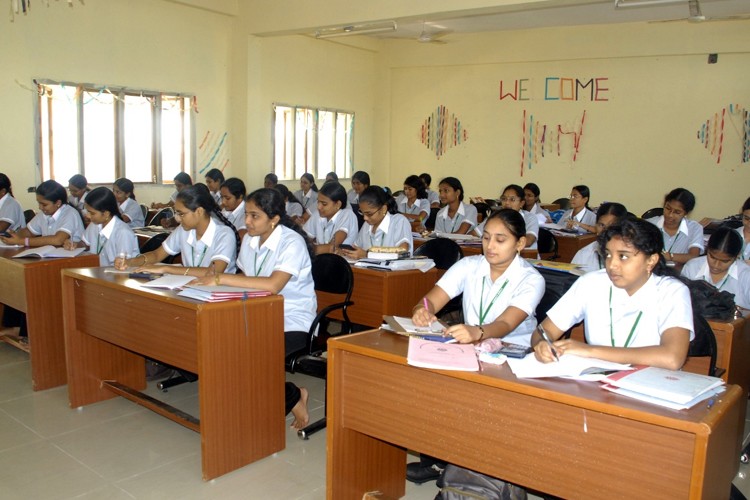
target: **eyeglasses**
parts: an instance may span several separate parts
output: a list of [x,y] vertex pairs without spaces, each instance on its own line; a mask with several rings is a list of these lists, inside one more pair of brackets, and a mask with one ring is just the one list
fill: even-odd
[[189,212],[183,212],[175,211],[174,214],[174,218],[176,219],[180,219],[182,218],[189,213],[191,212],[187,211]]
[[502,202],[503,203],[507,201],[508,202],[514,203],[518,201],[521,201],[521,198],[513,197],[500,197],[500,202]]
[[359,215],[361,215],[365,217],[370,218],[372,217],[380,211],[380,208],[370,212],[364,212],[360,210],[358,211]]
[[583,197],[579,194],[571,194],[569,197],[569,199],[574,199],[581,198]]
[[742,218],[743,221],[750,221],[750,216],[746,215],[743,215]]

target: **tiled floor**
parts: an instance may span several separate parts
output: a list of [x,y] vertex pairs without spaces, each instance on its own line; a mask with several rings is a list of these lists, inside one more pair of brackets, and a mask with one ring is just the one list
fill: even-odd
[[[77,409],[68,409],[66,386],[35,393],[31,391],[29,362],[26,354],[0,342],[0,498],[5,499],[175,499],[297,499],[312,500],[325,498],[325,431],[319,432],[306,441],[299,440],[291,429],[287,433],[286,448],[277,454],[209,482],[201,482],[200,447],[199,435],[124,399],[118,398]],[[198,414],[197,388],[195,384],[181,385],[161,394],[151,383],[148,392],[194,415]],[[301,375],[295,375],[288,378],[310,390],[311,418],[322,417],[323,381]],[[432,500],[437,491],[433,483],[417,486],[407,483],[405,499]],[[750,492],[750,468],[743,464],[735,482],[746,495]]]

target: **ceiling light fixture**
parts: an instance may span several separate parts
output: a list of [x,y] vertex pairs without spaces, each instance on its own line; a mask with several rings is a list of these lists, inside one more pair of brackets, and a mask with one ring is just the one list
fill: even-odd
[[314,37],[321,39],[344,36],[364,35],[369,34],[382,33],[395,31],[397,28],[397,24],[395,20],[382,23],[360,24],[345,25],[340,27],[319,29],[314,32]]

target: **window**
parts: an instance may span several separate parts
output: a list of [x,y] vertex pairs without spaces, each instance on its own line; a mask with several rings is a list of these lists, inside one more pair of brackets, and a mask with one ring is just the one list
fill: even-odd
[[194,162],[191,96],[156,92],[45,81],[38,84],[40,162],[42,179],[54,179],[66,186],[71,175],[81,173],[93,184],[110,184],[119,177],[126,177],[137,183],[171,183],[176,174],[183,171],[192,173]]
[[352,146],[353,139],[354,113],[344,111],[291,106],[274,104],[274,173],[282,180],[299,179],[302,174],[309,172],[317,179],[323,180],[328,172],[334,171],[341,178],[351,177],[353,158]]

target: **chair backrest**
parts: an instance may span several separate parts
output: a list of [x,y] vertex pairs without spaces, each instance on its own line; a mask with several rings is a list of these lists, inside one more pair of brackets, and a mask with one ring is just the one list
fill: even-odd
[[414,256],[422,256],[430,258],[435,262],[436,268],[443,270],[450,268],[454,264],[463,257],[463,252],[460,246],[453,240],[446,238],[435,238],[428,240],[414,251]]
[[440,208],[432,207],[430,209],[430,213],[424,225],[425,225],[426,229],[433,231],[435,227],[436,218]]
[[663,215],[663,207],[657,207],[647,210],[643,213],[641,218],[646,219],[657,217]]
[[543,296],[535,311],[535,314],[538,322],[542,321],[546,318],[548,310],[563,296],[578,278],[578,276],[570,273],[540,268],[536,270],[542,275],[545,280],[545,291]]
[[142,204],[139,204],[143,215],[144,217],[144,221],[148,214],[149,207],[145,204],[141,203]]
[[559,257],[558,250],[558,243],[553,233],[547,229],[540,226],[537,241],[537,245],[538,251],[541,257],[546,260],[553,260]]
[[[165,232],[166,233],[159,233],[152,236],[141,245],[139,249],[140,253],[143,254],[158,249],[167,238],[170,234]],[[169,255],[161,262],[171,264],[175,260],[176,256]]]
[[570,208],[570,200],[567,196],[563,198],[559,198],[553,201],[552,204],[554,204],[558,205],[560,209],[565,210],[571,209]]
[[161,224],[161,220],[165,218],[170,218],[174,217],[174,210],[170,207],[166,207],[157,211],[151,219],[150,221],[147,221],[147,225],[154,225],[158,226]]
[[352,269],[348,262],[342,257],[338,255],[329,253],[318,255],[312,260],[312,274],[315,290],[335,294],[346,294],[345,300],[349,300],[353,289],[354,282]]
[[709,362],[707,370],[707,374],[714,377],[716,372],[717,346],[715,335],[712,329],[705,318],[699,314],[694,314],[693,317],[695,338],[690,343],[688,353],[688,357],[705,357],[709,358]]
[[478,217],[478,221],[480,222],[487,218],[491,212],[492,209],[488,203],[476,202],[477,203],[472,203],[475,207],[477,211]]
[[361,229],[361,228],[364,223],[364,217],[360,212],[359,204],[354,204],[353,202],[350,206],[352,211],[355,215],[357,219],[358,224],[358,228]]
[[26,209],[28,210],[24,210],[23,214],[24,214],[25,221],[27,224],[34,218],[36,214],[34,210],[30,209]]

